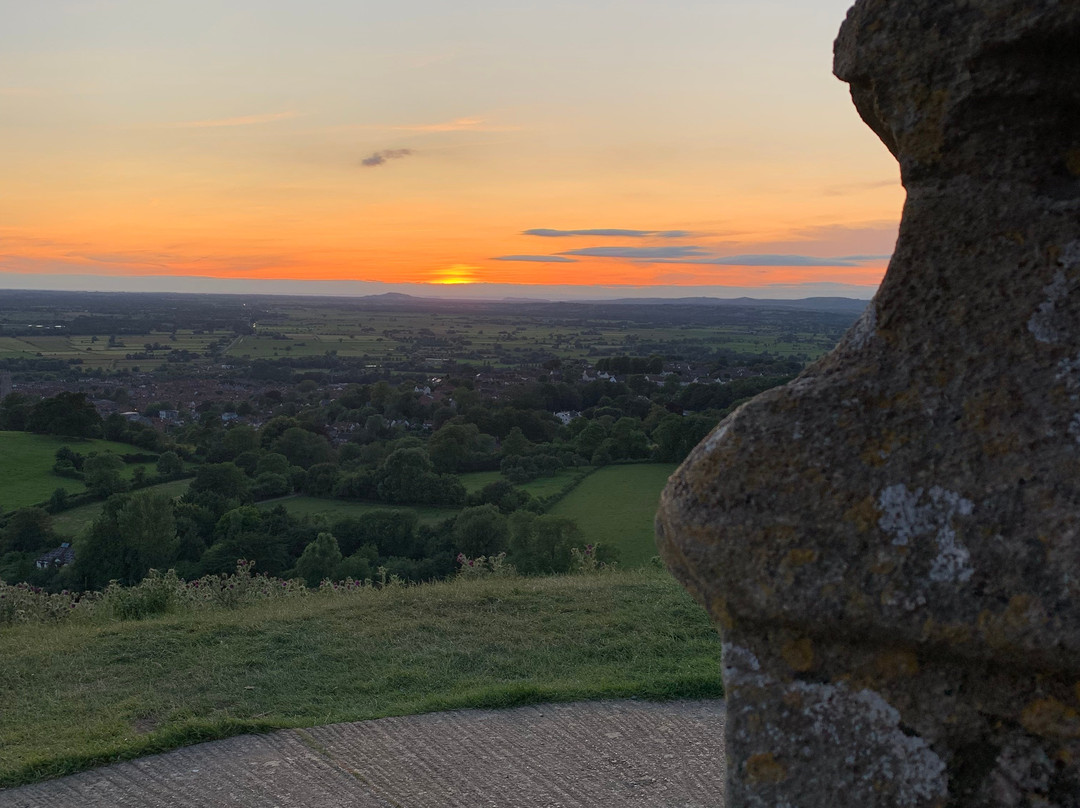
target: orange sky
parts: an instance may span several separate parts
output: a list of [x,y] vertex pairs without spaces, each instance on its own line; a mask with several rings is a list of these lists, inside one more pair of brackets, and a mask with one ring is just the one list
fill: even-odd
[[[630,0],[617,12],[595,0],[545,5],[468,0],[451,10],[430,0],[394,10],[327,1],[315,14],[302,2],[138,2],[134,0],[66,0],[51,7],[19,6],[0,34],[0,286],[17,275],[90,289],[98,276],[149,276],[165,287],[178,276],[269,281],[349,280],[399,284],[475,283],[585,286],[740,289],[827,283],[868,297],[883,275],[903,200],[894,161],[856,116],[843,86],[829,75],[830,47],[847,3],[776,0],[764,7],[688,0],[673,7]],[[264,292],[285,287],[253,283]]]

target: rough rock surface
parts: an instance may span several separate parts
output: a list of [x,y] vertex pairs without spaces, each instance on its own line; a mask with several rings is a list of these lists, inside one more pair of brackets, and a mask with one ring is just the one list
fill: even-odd
[[787,386],[764,394],[731,414],[689,457],[664,492],[657,524],[659,546],[670,568],[705,604],[724,635],[730,806],[1080,806],[1080,1],[1060,0],[861,0],[851,10],[836,43],[835,73],[849,84],[858,112],[898,159],[908,195],[895,254],[878,295],[835,351]]

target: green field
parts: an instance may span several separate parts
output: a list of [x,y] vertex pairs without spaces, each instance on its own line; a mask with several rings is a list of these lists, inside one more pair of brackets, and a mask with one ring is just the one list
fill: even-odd
[[422,524],[434,524],[456,515],[458,510],[423,506],[405,506],[374,502],[355,502],[296,495],[269,500],[265,500],[256,504],[263,509],[269,509],[281,504],[294,516],[299,517],[323,515],[332,520],[353,516],[357,516],[377,510],[399,510],[416,512]]
[[298,727],[466,707],[503,707],[537,702],[606,698],[720,698],[720,642],[703,610],[661,570],[536,578],[489,578],[268,600],[234,609],[193,607],[150,620],[119,622],[94,614],[53,625],[37,623],[0,628],[0,788],[215,738],[282,727]]
[[676,464],[640,464],[611,466],[599,469],[550,509],[549,514],[570,518],[577,522],[586,541],[590,543],[602,543],[618,549],[620,566],[633,569],[647,563],[656,554],[653,523],[660,493]]
[[[559,493],[576,479],[591,473],[592,467],[562,469],[552,476],[542,477],[514,486],[525,491],[539,499]],[[493,482],[506,479],[497,471],[463,473],[459,477],[468,493],[473,493],[480,490],[485,486]]]
[[[149,370],[165,362],[171,350],[184,350],[202,355],[206,352],[210,344],[225,335],[231,340],[232,334],[196,334],[189,330],[181,330],[174,335],[168,332],[153,332],[144,334],[126,335],[110,344],[106,337],[44,333],[17,337],[0,337],[0,359],[40,357],[68,361],[77,359],[81,368],[114,370],[139,368]],[[149,344],[162,346],[147,353],[145,346]],[[127,359],[127,355],[145,354],[144,358]]]
[[[79,535],[98,515],[104,505],[100,501],[56,513],[52,519],[53,528],[60,536],[71,537]],[[183,495],[191,484],[191,479],[181,479],[139,489],[138,493],[165,493],[175,498]]]
[[[87,489],[81,481],[52,473],[56,450],[64,445],[85,456],[92,452],[117,454],[146,453],[143,449],[129,445],[101,440],[92,440],[30,434],[22,432],[0,431],[0,510],[9,510],[47,501],[55,489],[62,488],[70,494],[81,493]],[[127,464],[121,473],[129,479],[136,468],[141,465],[149,474],[155,471],[153,464]]]

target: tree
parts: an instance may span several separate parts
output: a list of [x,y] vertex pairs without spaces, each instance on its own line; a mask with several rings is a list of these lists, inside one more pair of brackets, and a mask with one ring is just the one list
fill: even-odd
[[7,552],[35,553],[47,549],[55,544],[57,538],[52,529],[52,518],[46,510],[36,507],[24,507],[16,510],[10,517],[0,536],[0,554]]
[[22,431],[26,429],[32,408],[29,398],[21,393],[11,393],[0,402],[0,430]]
[[507,519],[494,505],[487,504],[463,509],[455,520],[452,533],[456,550],[471,558],[483,555],[488,556],[504,551],[507,546],[509,535],[509,527]]
[[168,477],[179,474],[183,471],[183,463],[177,453],[173,451],[166,451],[159,456],[156,465],[156,469],[159,475]]
[[546,515],[540,516],[522,511],[513,514],[510,521],[511,529],[508,554],[510,560],[521,574],[537,574],[564,573],[569,570],[572,559],[570,549],[580,543],[581,535],[579,528],[573,520]]
[[124,466],[123,461],[117,456],[110,453],[88,455],[83,464],[83,470],[84,482],[91,493],[98,496],[108,496],[124,490],[127,486],[126,482],[121,478],[120,472]]
[[210,493],[229,499],[233,499],[243,501],[247,496],[250,481],[241,469],[231,463],[206,464],[198,468],[189,488],[189,494]]
[[332,577],[337,567],[342,560],[342,556],[335,537],[330,533],[322,532],[307,546],[296,564],[296,573],[303,578],[309,587],[316,588],[323,579]]
[[306,469],[316,464],[327,463],[333,461],[333,450],[326,438],[322,436],[299,427],[289,427],[272,444],[272,451],[285,455],[291,464]]
[[102,433],[102,420],[96,409],[84,393],[60,392],[55,397],[44,399],[32,407],[27,422],[26,429],[31,432],[76,437],[99,437]]
[[164,570],[177,559],[180,544],[176,534],[176,525],[173,500],[169,495],[160,493],[145,493],[131,496],[118,513],[116,522],[126,550],[127,574],[132,583],[139,580],[151,569]]
[[520,428],[519,426],[514,426],[503,441],[501,446],[503,455],[507,457],[514,457],[526,454],[530,446],[530,443]]

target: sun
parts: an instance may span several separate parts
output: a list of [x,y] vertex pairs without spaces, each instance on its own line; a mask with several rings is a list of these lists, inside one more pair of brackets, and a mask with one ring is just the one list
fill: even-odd
[[435,277],[428,281],[429,283],[440,284],[469,284],[477,281],[473,273],[478,267],[462,264],[456,264],[446,268],[435,270],[434,273]]

